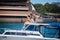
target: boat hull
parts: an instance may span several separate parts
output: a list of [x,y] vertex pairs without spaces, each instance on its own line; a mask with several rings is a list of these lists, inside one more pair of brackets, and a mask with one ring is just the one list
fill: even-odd
[[6,36],[8,37],[4,36],[6,37],[0,36],[0,40],[60,40],[60,39],[50,38],[39,38],[27,37],[29,36],[25,37],[12,37]]
[[44,40],[39,38],[34,38],[22,37],[0,37],[0,40]]

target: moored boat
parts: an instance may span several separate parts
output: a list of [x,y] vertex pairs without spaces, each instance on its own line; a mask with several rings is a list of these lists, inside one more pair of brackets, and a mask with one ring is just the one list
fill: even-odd
[[1,34],[0,35],[0,39],[3,40],[40,40],[38,39],[43,38],[43,36],[37,31],[30,31],[18,30],[6,30]]

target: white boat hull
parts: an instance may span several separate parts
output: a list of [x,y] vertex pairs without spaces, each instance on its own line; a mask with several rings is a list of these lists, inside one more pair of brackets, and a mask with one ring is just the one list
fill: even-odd
[[44,40],[39,38],[34,38],[22,37],[0,37],[0,40]]
[[0,36],[0,40],[60,40],[60,39],[50,38],[38,38],[26,37],[12,37],[6,36],[8,37],[4,36]]

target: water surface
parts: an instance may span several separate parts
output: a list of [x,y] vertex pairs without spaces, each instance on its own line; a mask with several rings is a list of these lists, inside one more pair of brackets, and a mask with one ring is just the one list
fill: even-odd
[[21,30],[24,25],[23,23],[0,23],[0,28],[4,28],[11,29],[17,30]]

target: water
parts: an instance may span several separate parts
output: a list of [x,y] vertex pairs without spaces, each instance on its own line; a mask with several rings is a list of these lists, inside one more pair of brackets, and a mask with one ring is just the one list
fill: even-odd
[[[21,30],[24,25],[24,23],[18,23],[20,22],[16,23],[0,23],[0,28],[6,28],[10,29]],[[56,22],[51,22],[53,23],[47,23],[54,27],[59,27],[60,29],[60,23]]]
[[60,22],[49,22],[51,23],[47,22],[45,22],[51,25],[52,27],[56,27],[60,28]]
[[0,23],[0,28],[4,28],[16,30],[21,30],[24,25],[23,23]]

